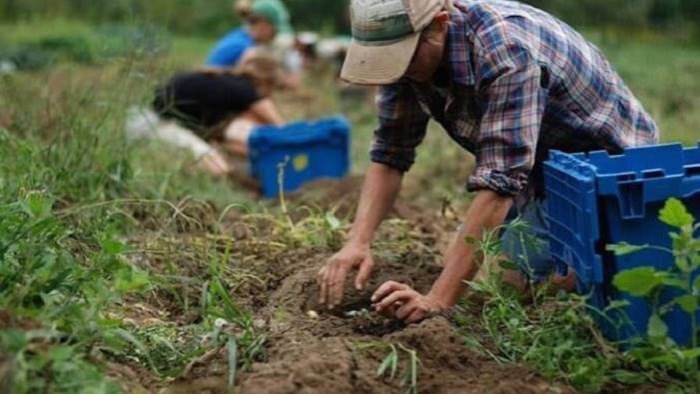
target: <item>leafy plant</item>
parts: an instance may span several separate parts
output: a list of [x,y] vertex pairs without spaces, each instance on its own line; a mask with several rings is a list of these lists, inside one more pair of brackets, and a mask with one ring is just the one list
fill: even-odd
[[253,362],[262,360],[264,356],[265,335],[259,333],[250,314],[235,303],[219,280],[215,278],[209,285],[209,296],[205,306],[206,314],[215,318],[213,331],[207,335],[207,342],[213,342],[214,346],[226,347],[229,367],[229,387],[233,386],[239,363],[249,369]]
[[[457,324],[461,328],[468,347],[486,355],[500,363],[507,364],[516,362],[528,365],[549,379],[564,381],[583,392],[599,392],[604,389],[621,385],[632,385],[664,378],[647,371],[637,369],[628,357],[618,351],[603,338],[591,316],[585,297],[559,292],[553,294],[549,286],[530,283],[526,303],[521,294],[502,282],[501,269],[517,269],[512,261],[503,261],[502,251],[503,247],[499,235],[505,228],[499,228],[484,234],[481,240],[466,240],[476,247],[488,272],[482,279],[469,283],[478,305],[472,305],[470,298],[457,308],[454,318]],[[532,239],[527,223],[517,220],[505,227],[523,235],[519,239],[527,245],[536,246],[536,240]],[[525,259],[527,256],[507,256],[511,259]],[[472,310],[479,310],[482,314],[476,318]]]
[[[697,274],[700,267],[700,240],[696,236],[700,225],[680,200],[673,198],[668,200],[659,215],[659,219],[673,229],[670,235],[672,242],[672,249],[646,245],[631,245],[626,243],[608,246],[608,250],[619,256],[623,256],[650,249],[659,250],[672,256],[674,265],[667,270],[659,270],[651,266],[638,267],[618,273],[612,282],[617,289],[636,297],[643,297],[649,302],[653,310],[647,325],[648,342],[629,352],[644,364],[659,368],[683,371],[696,382],[697,387],[700,391],[700,366],[698,362],[700,351],[698,344],[698,327],[697,316],[700,309],[700,278]],[[680,349],[668,335],[669,328],[662,318],[676,307],[688,314],[691,324],[691,343],[688,349]],[[673,290],[674,295],[670,302],[662,303],[661,298],[662,292]]]

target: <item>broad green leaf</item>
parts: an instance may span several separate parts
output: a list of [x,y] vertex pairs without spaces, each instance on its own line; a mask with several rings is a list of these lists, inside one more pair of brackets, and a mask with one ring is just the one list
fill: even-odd
[[75,358],[75,353],[74,348],[68,346],[58,345],[60,346],[55,346],[50,349],[49,354],[53,362],[59,363],[68,361]]
[[700,240],[696,240],[697,244],[692,246],[690,259],[691,271],[694,272],[699,269],[700,269]]
[[228,359],[228,388],[231,389],[234,387],[237,372],[238,354],[238,346],[236,341],[234,337],[230,337],[228,340],[226,347],[227,347]]
[[657,356],[647,358],[642,360],[643,365],[647,367],[654,367],[668,368],[679,364],[679,357],[675,354],[669,352],[669,353],[657,355]]
[[617,256],[622,256],[637,253],[646,249],[650,246],[648,245],[632,245],[624,242],[617,244],[611,245],[607,245],[606,250],[613,253]]
[[635,296],[642,297],[648,295],[658,286],[662,284],[663,280],[663,275],[660,275],[653,267],[640,267],[633,269],[624,271],[617,274],[614,279],[613,283],[617,289]]
[[54,202],[52,199],[38,192],[35,192],[28,195],[22,205],[26,213],[27,213],[34,218],[41,219],[48,217],[51,213]]
[[651,315],[648,324],[648,333],[649,337],[654,338],[665,338],[668,333],[668,328],[665,322],[661,318],[658,314],[655,313]]
[[660,211],[660,215],[659,217],[662,222],[670,226],[678,228],[682,228],[685,226],[692,226],[694,221],[693,216],[688,211],[685,206],[679,199],[671,198],[666,203],[665,207]]
[[675,301],[676,301],[685,312],[692,315],[698,311],[698,297],[691,295],[685,295],[683,296],[677,297]]
[[669,234],[672,241],[672,248],[676,253],[684,251],[687,249],[689,242],[693,237],[682,233],[677,233],[673,232]]
[[695,349],[691,349],[685,350],[681,352],[682,356],[686,359],[696,359],[700,357],[700,348],[693,348]]
[[125,244],[117,240],[109,238],[104,238],[106,239],[101,240],[100,245],[102,249],[103,253],[104,253],[108,256],[116,256],[122,253],[128,249]]
[[125,293],[135,292],[146,289],[150,283],[150,279],[148,273],[133,267],[125,267],[118,272],[115,280],[114,289],[120,292]]
[[679,278],[671,276],[664,276],[662,280],[662,284],[665,286],[673,287],[686,290],[687,282]]
[[681,272],[685,273],[689,273],[692,272],[690,262],[685,256],[679,256],[675,258],[675,264]]

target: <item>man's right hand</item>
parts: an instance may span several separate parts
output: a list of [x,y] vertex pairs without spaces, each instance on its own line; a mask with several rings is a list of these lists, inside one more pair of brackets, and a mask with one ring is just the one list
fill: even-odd
[[320,288],[319,303],[327,305],[330,310],[339,305],[343,297],[345,284],[347,275],[351,270],[358,269],[359,271],[355,281],[355,286],[357,290],[361,290],[365,287],[374,267],[374,263],[369,244],[365,245],[351,242],[346,245],[342,250],[329,259],[328,263],[318,272],[318,281]]
[[370,246],[376,230],[393,205],[401,186],[403,173],[386,165],[377,163],[371,163],[368,169],[350,237],[344,248],[330,259],[324,268],[319,271],[318,278],[320,289],[319,303],[327,305],[331,309],[339,305],[343,297],[346,278],[350,270],[359,269],[355,282],[355,286],[358,290],[362,290],[368,281],[374,267]]

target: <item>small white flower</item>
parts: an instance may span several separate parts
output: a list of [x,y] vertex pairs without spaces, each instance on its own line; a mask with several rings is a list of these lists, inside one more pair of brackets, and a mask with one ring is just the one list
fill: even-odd
[[221,329],[231,324],[226,320],[221,318],[217,318],[214,323],[215,327],[219,329]]

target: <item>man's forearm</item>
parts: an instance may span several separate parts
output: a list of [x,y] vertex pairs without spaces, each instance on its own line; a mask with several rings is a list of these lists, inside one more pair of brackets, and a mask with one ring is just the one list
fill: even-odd
[[445,253],[445,264],[442,272],[429,294],[445,308],[453,306],[465,290],[463,280],[470,280],[478,273],[477,252],[473,246],[465,241],[469,238],[478,240],[482,238],[484,231],[490,231],[503,224],[506,216],[513,203],[511,197],[503,197],[489,191],[482,191],[477,194],[466,215],[464,225]]
[[364,183],[354,223],[349,238],[349,242],[356,242],[365,245],[371,243],[376,229],[391,209],[401,188],[403,173],[399,171],[382,164],[372,163],[368,169]]

